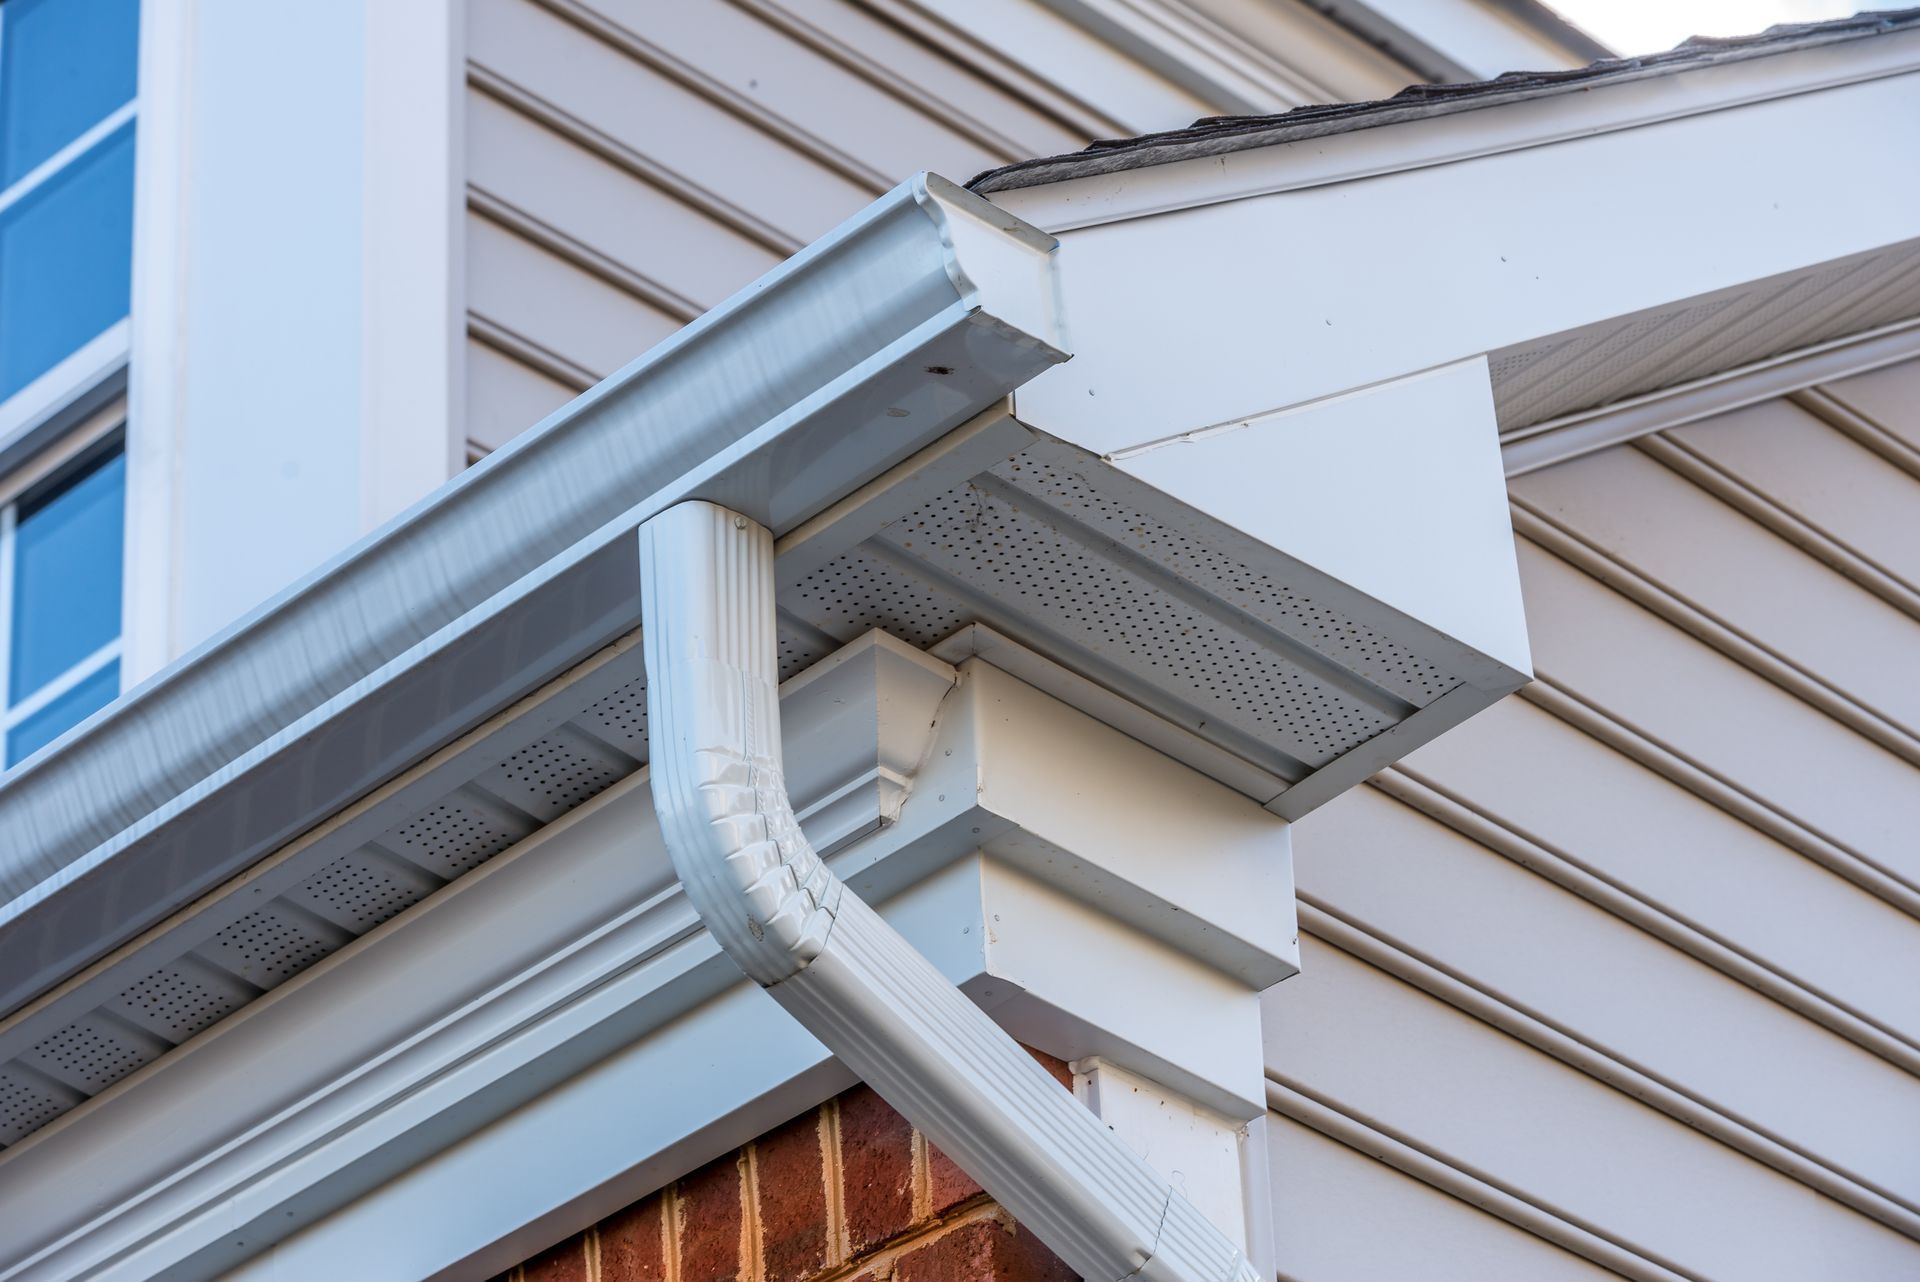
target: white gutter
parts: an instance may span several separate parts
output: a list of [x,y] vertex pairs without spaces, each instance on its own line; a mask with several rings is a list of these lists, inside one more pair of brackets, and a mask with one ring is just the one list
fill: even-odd
[[695,500],[654,515],[639,530],[651,778],[655,808],[674,867],[691,902],[722,949],[851,1069],[903,1113],[1084,1278],[1200,1282],[1256,1282],[1257,1273],[1238,1247],[1119,1140],[826,867],[799,829],[783,781],[777,695],[772,534],[746,516]]
[[20,1006],[634,628],[639,605],[630,539],[644,517],[689,497],[723,500],[784,533],[1064,360],[1048,261],[1053,242],[934,175],[918,175],[142,685],[0,780],[0,1016]]

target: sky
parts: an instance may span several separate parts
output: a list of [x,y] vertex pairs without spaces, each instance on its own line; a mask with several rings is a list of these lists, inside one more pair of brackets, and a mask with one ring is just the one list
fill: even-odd
[[1850,0],[1546,0],[1549,6],[1618,52],[1628,55],[1664,51],[1694,34],[1722,36],[1752,34],[1776,23],[1814,21],[1844,16],[1866,8],[1895,8],[1906,0],[1884,0],[1870,5]]

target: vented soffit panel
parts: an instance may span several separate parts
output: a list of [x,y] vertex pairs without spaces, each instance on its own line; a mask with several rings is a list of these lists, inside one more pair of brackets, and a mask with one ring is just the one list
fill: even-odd
[[[1155,476],[990,414],[968,429],[974,439],[780,541],[777,596],[784,636],[824,652],[874,627],[951,659],[975,645],[963,635],[976,627],[1011,638],[1127,704],[1176,728],[1197,745],[1188,762],[1289,818],[1298,817],[1525,682],[1526,657],[1497,657],[1369,591],[1367,576],[1283,550],[1192,501],[1208,499],[1207,472],[1179,496],[1141,476]],[[1220,466],[1272,467],[1271,501],[1285,504],[1289,480],[1275,455],[1242,451],[1220,457]],[[1490,484],[1484,496],[1462,495],[1459,504],[1500,503],[1490,421],[1482,420]],[[1509,548],[1488,558],[1495,582],[1513,574]],[[1517,587],[1500,601],[1521,633]],[[1471,593],[1483,568],[1461,566],[1459,584]]]

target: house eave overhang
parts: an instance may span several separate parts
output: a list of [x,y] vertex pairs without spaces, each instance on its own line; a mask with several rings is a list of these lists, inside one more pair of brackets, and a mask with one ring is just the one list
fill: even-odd
[[640,596],[630,541],[648,515],[692,497],[725,503],[780,531],[789,530],[1066,357],[1047,263],[1051,242],[942,179],[919,175],[87,722],[0,783],[0,1011],[12,1010],[637,626]]
[[1862,18],[1820,25],[1773,40],[1706,42],[1696,50],[1607,62],[1579,70],[1515,75],[1473,84],[1415,88],[1399,99],[1308,108],[1274,117],[1226,119],[1001,167],[974,177],[968,187],[1051,233],[1249,197],[1350,181],[1636,128],[1908,73],[1920,67],[1920,11],[1907,11],[1878,24]]
[[[1499,429],[1509,441],[1532,438],[1517,466],[1536,467],[1630,423],[1564,433],[1598,409],[1685,387],[1688,415],[1710,412],[1717,398],[1792,375],[1730,378],[1791,365],[1833,372],[1838,360],[1886,361],[1912,349],[1894,335],[1920,314],[1920,140],[1881,127],[1920,112],[1920,10],[1680,62],[1545,85],[1489,83],[1457,107],[1444,98],[1384,127],[1289,126],[1284,116],[1218,137],[1204,126],[1168,145],[1152,137],[978,181],[996,203],[1060,237],[1060,274],[1083,357],[1021,389],[1015,404],[1021,419],[1111,456],[1340,397],[1477,357],[1487,358]],[[1116,341],[1106,322],[1120,293],[1151,298]],[[1160,394],[1162,369],[1183,371],[1179,400]],[[1181,154],[1179,148],[1212,142],[1246,148],[1226,154]],[[1633,420],[1659,426],[1660,411]]]

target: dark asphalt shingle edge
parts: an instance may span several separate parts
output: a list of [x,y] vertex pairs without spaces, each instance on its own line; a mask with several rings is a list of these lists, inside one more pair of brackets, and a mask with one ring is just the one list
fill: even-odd
[[1413,85],[1386,100],[1305,106],[1275,115],[1210,117],[1185,128],[1124,139],[1098,141],[1079,152],[1018,162],[983,172],[966,185],[975,192],[985,194],[1153,166],[1444,115],[1863,38],[1920,27],[1920,7],[1902,10],[1867,12],[1824,22],[1776,25],[1757,35],[1727,38],[1695,37],[1665,53],[1600,61],[1578,69],[1538,72],[1509,72],[1495,79],[1461,84]]

